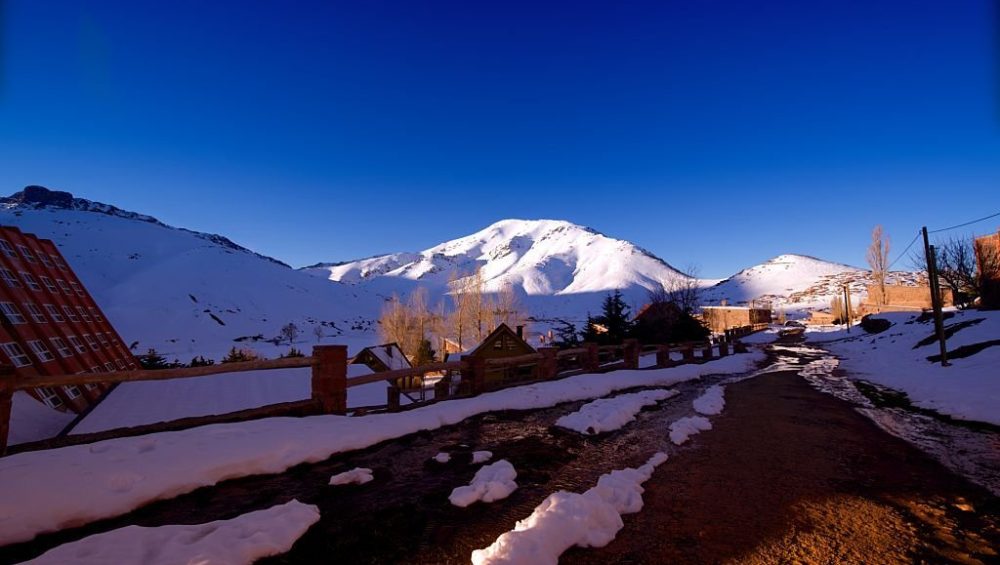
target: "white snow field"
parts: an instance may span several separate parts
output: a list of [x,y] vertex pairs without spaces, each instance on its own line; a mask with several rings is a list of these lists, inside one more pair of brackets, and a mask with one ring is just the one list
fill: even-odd
[[[885,313],[876,316],[890,320],[894,325],[880,334],[869,334],[857,326],[848,334],[844,331],[817,334],[807,333],[807,340],[825,347],[841,359],[841,366],[849,375],[904,392],[916,406],[931,409],[955,418],[1000,424],[1000,345],[995,345],[965,358],[950,359],[950,368],[930,361],[926,357],[940,353],[936,340],[921,346],[916,345],[934,334],[933,322],[916,322],[917,315],[908,313]],[[959,328],[947,341],[949,352],[964,346],[1000,340],[1000,311],[955,311],[952,318],[945,320],[945,330]]]
[[318,507],[293,500],[285,504],[245,514],[232,519],[193,525],[172,525],[156,527],[130,526],[91,536],[59,546],[26,563],[33,565],[54,565],[79,564],[83,565],[134,564],[152,565],[201,564],[248,565],[261,558],[288,552],[292,546],[320,517]]
[[507,498],[517,487],[515,480],[517,476],[516,470],[509,461],[501,459],[491,464],[484,466],[477,471],[469,485],[458,487],[453,490],[449,497],[450,504],[460,507],[466,507],[473,503],[480,501],[488,503]]
[[714,385],[706,389],[704,393],[693,401],[693,406],[696,412],[703,415],[717,415],[721,413],[725,405],[724,394],[724,387],[720,385]]
[[16,454],[0,459],[0,545],[28,540],[41,533],[77,526],[99,519],[123,514],[153,500],[169,498],[228,479],[258,474],[279,473],[300,463],[321,461],[336,453],[364,448],[381,441],[457,423],[469,417],[491,411],[539,409],[564,402],[598,398],[627,388],[667,386],[706,374],[737,373],[750,369],[764,355],[758,352],[697,364],[657,370],[618,371],[608,374],[588,374],[512,388],[465,399],[456,399],[395,414],[378,414],[361,417],[317,416],[302,418],[271,418],[102,441],[90,444]]
[[670,431],[669,436],[672,442],[677,445],[681,445],[689,440],[690,436],[712,429],[711,422],[706,418],[702,416],[683,417],[670,425]]
[[10,420],[10,435],[8,439],[10,445],[30,442],[50,438],[56,435],[72,422],[77,415],[52,409],[39,402],[23,391],[16,391],[13,396]]
[[332,476],[329,481],[329,485],[336,486],[350,484],[364,484],[374,480],[372,469],[360,467]]
[[[304,400],[311,398],[311,369],[307,367],[230,373],[183,379],[121,383],[72,428],[71,434],[81,434],[169,421],[183,418],[223,414],[280,403]],[[386,403],[387,385],[384,381],[348,388],[348,408],[382,405]],[[348,366],[348,378],[372,374],[371,369],[364,365],[353,364]],[[402,395],[401,404],[410,404],[409,399]]]
[[512,564],[553,565],[558,563],[560,555],[571,547],[602,547],[611,542],[624,525],[620,515],[640,511],[643,505],[641,485],[650,478],[655,468],[668,459],[665,453],[657,453],[637,469],[630,468],[613,471],[600,477],[596,486],[581,494],[565,491],[553,493],[537,506],[529,517],[517,522],[514,529],[503,534],[487,548],[474,551],[471,557],[474,565],[499,564]]
[[604,398],[593,401],[583,406],[579,410],[563,416],[556,421],[555,425],[587,435],[593,435],[619,429],[634,420],[643,407],[654,405],[658,402],[676,395],[677,391],[659,389],[623,394],[609,398]]

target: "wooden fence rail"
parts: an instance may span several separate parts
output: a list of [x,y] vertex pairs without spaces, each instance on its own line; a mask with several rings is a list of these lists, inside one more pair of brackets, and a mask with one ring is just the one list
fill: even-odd
[[[516,378],[506,379],[506,373],[528,368],[533,379],[546,380],[577,372],[602,370],[601,359],[603,354],[619,361],[603,368],[604,372],[616,368],[637,369],[642,351],[655,351],[656,359],[655,367],[663,368],[713,357],[713,348],[709,343],[659,344],[642,345],[636,340],[626,340],[624,344],[601,346],[591,343],[573,349],[540,348],[537,353],[488,360],[463,357],[460,361],[444,362],[347,378],[347,345],[326,345],[314,346],[311,357],[296,357],[185,368],[28,377],[16,377],[13,366],[0,365],[0,456],[7,452],[13,392],[41,387],[81,385],[92,383],[118,383],[190,378],[237,372],[311,367],[311,398],[323,414],[347,414],[347,393],[349,388],[377,382],[388,382],[387,405],[390,410],[399,408],[400,393],[406,391],[406,383],[416,380],[422,388],[428,374],[440,375],[440,379],[435,386],[435,399],[443,400],[452,394],[451,374],[461,373],[462,393],[473,394],[522,382]],[[728,355],[728,343],[757,328],[727,334],[719,346],[719,356]],[[498,385],[487,383],[487,371],[504,373]],[[669,353],[679,353],[684,357],[680,362],[672,360]],[[737,340],[734,345],[734,352],[746,351]],[[695,351],[702,351],[696,358]]]

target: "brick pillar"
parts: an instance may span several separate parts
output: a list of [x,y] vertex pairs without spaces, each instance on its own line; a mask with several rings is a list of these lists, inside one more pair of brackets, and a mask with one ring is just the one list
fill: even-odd
[[683,353],[683,361],[686,363],[694,361],[695,357],[694,350],[694,346],[690,344],[684,346]]
[[674,363],[670,358],[670,347],[667,345],[658,345],[656,353],[656,366],[659,368],[673,367]]
[[640,345],[638,339],[626,339],[623,343],[623,353],[625,368],[628,369],[638,369],[639,365],[639,361]]
[[595,343],[586,342],[583,345],[587,350],[584,356],[583,369],[593,372],[598,370],[600,365],[598,345]]
[[462,370],[462,378],[463,386],[467,388],[471,394],[478,394],[484,391],[485,385],[485,374],[486,370],[484,358],[479,358],[467,356],[462,356],[461,359],[463,363]]
[[703,350],[703,359],[708,360],[712,359],[713,355],[713,347],[711,342],[708,343]]
[[400,410],[401,390],[399,387],[391,385],[387,387],[387,409],[391,412],[396,412]]
[[537,350],[543,357],[538,366],[538,378],[545,380],[549,380],[555,378],[558,368],[558,364],[557,357],[558,349],[554,347],[541,347]]
[[729,344],[725,341],[721,341],[719,344],[719,357],[726,357],[729,353]]
[[10,429],[10,420],[12,405],[12,398],[14,390],[14,381],[15,377],[14,368],[9,365],[0,365],[0,456],[5,455],[8,444]]
[[330,414],[345,414],[347,410],[347,346],[341,345],[322,345],[313,347],[312,382],[312,398],[319,402],[323,413]]

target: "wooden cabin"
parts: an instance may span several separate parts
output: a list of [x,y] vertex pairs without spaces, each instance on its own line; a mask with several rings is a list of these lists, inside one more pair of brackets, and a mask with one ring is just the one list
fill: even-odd
[[408,368],[412,367],[411,363],[399,347],[396,342],[367,347],[361,350],[355,357],[352,364],[364,364],[371,368],[373,372],[380,372]]
[[[496,329],[483,339],[481,343],[463,353],[449,355],[449,360],[460,358],[474,361],[478,360],[495,359],[531,354],[537,352],[523,339],[523,327],[519,326],[516,331],[501,323]],[[484,380],[486,387],[490,388],[497,385],[521,380],[530,380],[536,377],[536,364],[530,363],[522,366],[508,367],[486,367]]]

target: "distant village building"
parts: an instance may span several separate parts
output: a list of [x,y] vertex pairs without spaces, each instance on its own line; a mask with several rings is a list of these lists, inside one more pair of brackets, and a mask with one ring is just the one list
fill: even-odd
[[981,308],[995,309],[1000,307],[1000,228],[997,233],[977,238],[974,243],[978,274],[984,279],[981,291],[980,304]]
[[[12,365],[17,376],[26,379],[43,375],[113,372],[138,368],[138,363],[52,241],[21,232],[17,227],[0,226],[0,326],[0,362]],[[80,412],[99,399],[107,387],[99,384],[89,384],[82,387],[72,386],[57,388],[40,387],[30,391],[31,395],[52,408]]]
[[380,372],[408,368],[412,367],[411,363],[396,343],[391,343],[367,347],[361,350],[354,358],[352,364],[364,364],[371,368],[373,372]]
[[739,328],[759,324],[769,324],[772,320],[772,308],[768,305],[750,303],[750,306],[730,306],[725,304],[718,306],[703,306],[701,316],[703,322],[712,333],[721,333],[729,329]]
[[[516,331],[511,329],[505,324],[501,323],[496,329],[483,339],[480,344],[462,353],[454,353],[449,355],[448,360],[466,359],[472,361],[513,357],[535,353],[536,351],[523,337],[523,326],[518,326]],[[488,387],[504,382],[533,378],[537,364],[529,363],[523,366],[507,367],[487,367],[485,371],[484,383]]]
[[[867,297],[859,306],[856,315],[861,316],[866,314],[882,312],[895,312],[920,311],[932,308],[930,287],[926,284],[914,285],[889,284],[885,285],[886,304],[877,304],[875,298],[878,294],[878,288],[874,285],[867,285]],[[943,307],[953,306],[954,302],[951,290],[942,287],[940,292]]]

